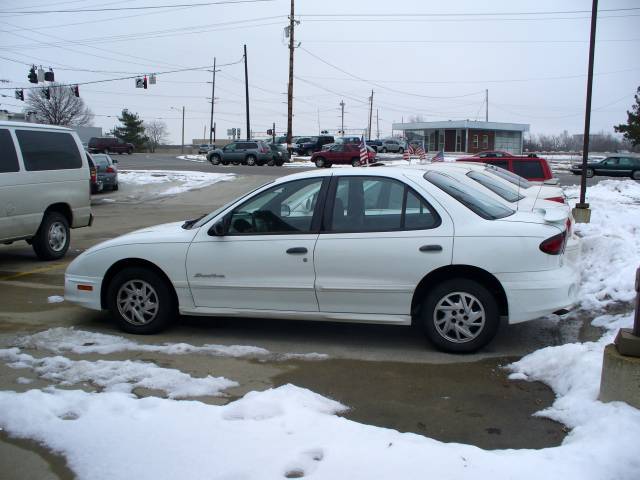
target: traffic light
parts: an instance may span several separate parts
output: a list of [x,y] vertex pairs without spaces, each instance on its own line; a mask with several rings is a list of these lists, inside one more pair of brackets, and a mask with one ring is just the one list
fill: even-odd
[[50,100],[51,96],[50,89],[48,88],[44,88],[43,91],[44,91],[44,95],[47,100]]
[[16,90],[15,91],[15,98],[19,100],[24,101],[24,92],[22,89],[18,89]]
[[272,129],[268,129],[267,131],[267,135],[273,135],[273,131]]
[[71,86],[71,90],[73,93],[75,97],[79,97],[79,86],[77,85],[73,86]]
[[44,80],[50,82],[54,82],[54,73],[50,67],[49,70],[49,71],[44,73]]
[[36,84],[38,83],[38,79],[35,66],[32,66],[29,71],[28,78],[29,82],[32,83]]
[[147,83],[147,78],[146,74],[143,78],[143,88],[146,89],[147,89],[148,81]]

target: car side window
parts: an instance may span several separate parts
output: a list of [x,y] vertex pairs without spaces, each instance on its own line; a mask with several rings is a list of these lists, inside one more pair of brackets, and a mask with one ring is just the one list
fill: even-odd
[[330,148],[331,151],[340,152],[340,151],[344,151],[344,145],[342,144],[336,144]]
[[14,144],[11,136],[9,130],[5,129],[0,129],[0,173],[17,172],[19,171],[19,164]]
[[613,157],[605,160],[603,163],[610,166],[618,165],[619,160],[617,157]]
[[539,161],[514,161],[513,164],[514,173],[521,176],[525,178],[544,178],[544,174],[542,166]]
[[223,151],[227,152],[231,152],[235,151],[236,147],[236,144],[232,144],[234,143],[226,145],[223,149]]
[[397,180],[379,177],[349,177],[338,178],[335,193],[333,211],[328,231],[346,233],[408,230],[432,228],[438,225],[440,221],[437,213],[404,184]]
[[26,171],[33,171],[54,170],[65,169],[74,169],[82,167],[82,159],[77,145],[72,135],[65,132],[60,132],[25,130],[16,130],[16,135],[21,149]]
[[509,165],[507,160],[495,160],[491,159],[493,160],[489,163],[491,164],[504,169],[507,170],[509,169]]
[[258,194],[235,209],[231,214],[227,234],[232,235],[242,235],[251,234],[255,235],[274,234],[296,234],[311,233],[312,222],[323,179],[311,179],[297,180],[272,187]]

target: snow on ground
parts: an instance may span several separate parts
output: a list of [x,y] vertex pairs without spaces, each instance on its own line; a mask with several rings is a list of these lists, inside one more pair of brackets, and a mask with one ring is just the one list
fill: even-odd
[[170,183],[175,184],[164,190],[159,193],[160,196],[174,195],[191,190],[200,189],[214,184],[220,181],[229,181],[235,178],[235,174],[225,174],[205,172],[189,171],[147,170],[119,170],[118,174],[119,182],[137,185],[144,185]]
[[185,160],[200,163],[205,163],[207,162],[206,157],[206,155],[202,154],[193,154],[189,155],[182,155],[175,157],[181,160]]
[[[640,411],[620,402],[604,403],[597,401],[603,350],[618,328],[631,325],[631,313],[612,315],[605,313],[610,304],[625,302],[630,312],[635,267],[640,264],[640,188],[636,182],[609,180],[588,189],[588,199],[593,210],[592,223],[575,225],[584,242],[583,263],[582,308],[595,319],[592,324],[607,331],[597,342],[576,343],[540,349],[509,366],[513,380],[539,380],[552,387],[557,397],[553,405],[537,414],[565,423],[571,430],[560,446],[538,450],[483,450],[473,446],[440,442],[423,436],[360,424],[336,415],[347,407],[310,391],[290,385],[249,394],[222,407],[198,402],[150,397],[140,399],[124,390],[95,393],[51,387],[42,390],[34,389],[24,393],[0,392],[0,426],[13,436],[35,439],[64,456],[79,479],[159,478],[274,479],[308,477],[320,479],[520,479],[637,480],[640,469]],[[182,345],[147,346],[113,336],[72,330],[54,329],[22,339],[18,347],[58,352],[95,353],[152,348],[180,352],[189,347]],[[41,361],[15,348],[4,350],[5,361],[24,368],[40,368]],[[55,359],[45,372],[58,373]],[[574,199],[577,190],[569,188],[566,192]]]
[[47,298],[47,302],[50,303],[60,303],[64,302],[64,298],[63,296],[53,295],[55,296],[50,296]]

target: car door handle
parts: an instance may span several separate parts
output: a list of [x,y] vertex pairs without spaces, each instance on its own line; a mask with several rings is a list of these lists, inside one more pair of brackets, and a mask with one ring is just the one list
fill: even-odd
[[441,252],[443,249],[441,245],[424,245],[420,247],[419,246],[419,251],[424,252]]
[[286,253],[289,254],[306,254],[308,251],[306,247],[294,247],[286,250]]

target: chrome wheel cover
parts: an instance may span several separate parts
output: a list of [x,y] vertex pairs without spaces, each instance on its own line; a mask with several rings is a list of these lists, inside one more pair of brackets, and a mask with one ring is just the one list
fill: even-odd
[[49,228],[47,237],[49,246],[53,252],[59,252],[63,250],[67,242],[67,230],[64,224],[60,221],[56,221],[51,224]]
[[454,343],[467,343],[477,338],[483,330],[486,322],[486,315],[484,307],[480,301],[474,296],[466,292],[451,292],[440,299],[435,306],[433,314],[433,320],[435,328],[439,335],[448,341]]
[[159,301],[158,296],[154,288],[148,283],[142,280],[136,279],[128,281],[121,286],[117,293],[116,302],[119,313],[128,323],[138,326],[146,325],[152,322],[157,316],[159,309]]

